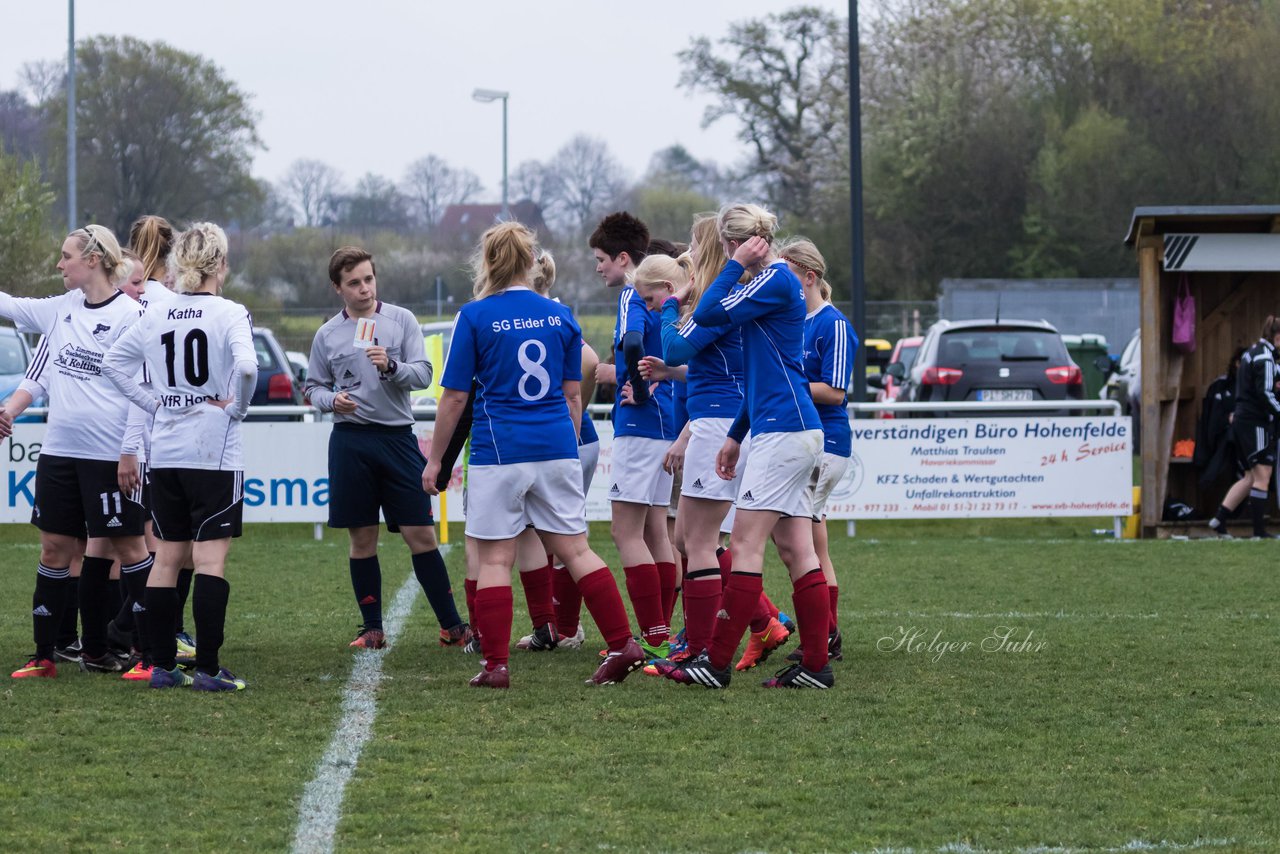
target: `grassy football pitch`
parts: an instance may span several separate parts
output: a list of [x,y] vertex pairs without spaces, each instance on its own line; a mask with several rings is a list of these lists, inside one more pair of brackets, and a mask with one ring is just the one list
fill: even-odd
[[[599,643],[590,624],[585,650],[513,654],[510,692],[471,690],[476,659],[436,645],[436,627],[420,590],[398,640],[383,660],[372,733],[357,762],[343,759],[348,785],[319,795],[338,813],[336,851],[854,851],[1165,850],[1262,851],[1280,848],[1279,545],[1253,542],[1117,542],[1093,537],[1094,519],[1049,522],[862,523],[853,541],[833,522],[833,552],[841,574],[845,661],[836,664],[835,691],[765,691],[758,687],[775,662],[738,676],[727,692],[681,687],[636,673],[620,687],[587,688]],[[64,665],[57,679],[7,683],[0,704],[0,838],[6,851],[289,851],[299,833],[299,806],[340,722],[369,722],[368,712],[343,712],[353,656],[346,648],[357,622],[340,534],[315,543],[309,526],[251,527],[230,556],[232,595],[224,662],[251,686],[234,696],[156,691]],[[0,529],[0,555],[9,593],[0,615],[0,646],[15,667],[30,653],[30,594],[38,551],[32,528]],[[410,571],[403,544],[383,538],[384,598],[389,605]],[[768,591],[786,609],[789,588],[775,559],[765,577]],[[592,541],[612,566],[617,564],[605,527],[596,525]],[[461,553],[449,556],[461,605]],[[516,584],[517,637],[527,622]]]

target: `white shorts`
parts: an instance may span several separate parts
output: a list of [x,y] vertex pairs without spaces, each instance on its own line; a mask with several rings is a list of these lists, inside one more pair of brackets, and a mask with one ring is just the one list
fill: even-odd
[[691,432],[684,463],[684,479],[681,494],[693,498],[722,501],[734,501],[737,497],[751,441],[750,436],[743,442],[737,468],[738,475],[732,480],[723,480],[716,472],[716,457],[724,445],[732,419],[703,418],[690,422]]
[[585,497],[582,488],[582,471],[577,459],[556,460],[499,465],[469,466],[466,535],[480,540],[502,540],[514,538],[530,525],[540,531],[565,535],[581,534],[587,531]]
[[614,438],[612,449],[612,481],[609,491],[609,500],[617,502],[633,503],[665,507],[669,505],[672,489],[673,476],[663,470],[663,461],[672,441],[634,436],[623,436]]
[[815,494],[822,460],[823,434],[820,429],[798,432],[764,433],[752,437],[752,452],[741,475],[742,482],[736,505],[739,509],[773,511],[796,517],[813,517]]
[[582,472],[583,491],[585,495],[589,490],[597,468],[600,452],[600,445],[598,440],[584,445],[579,445],[578,449]]
[[846,473],[851,463],[851,458],[824,452],[822,458],[818,482],[815,492],[813,520],[818,523],[825,515],[825,507],[829,497]]

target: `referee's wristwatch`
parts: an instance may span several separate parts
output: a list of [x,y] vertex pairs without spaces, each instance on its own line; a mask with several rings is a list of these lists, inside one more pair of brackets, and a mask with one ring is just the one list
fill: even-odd
[[388,366],[386,372],[387,376],[394,375],[398,368],[398,362],[392,358],[388,363]]

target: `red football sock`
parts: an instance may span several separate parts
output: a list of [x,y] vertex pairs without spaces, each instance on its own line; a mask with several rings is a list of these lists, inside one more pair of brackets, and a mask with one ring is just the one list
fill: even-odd
[[718,570],[711,570],[711,574],[687,578],[684,585],[685,620],[686,638],[690,652],[696,655],[709,647],[717,613],[720,607],[722,592],[722,583]]
[[551,571],[552,581],[553,603],[555,610],[557,630],[562,637],[571,637],[576,634],[580,619],[582,596],[568,569],[562,567]]
[[663,616],[663,606],[662,593],[656,564],[643,564],[624,568],[627,591],[642,636],[647,643],[656,646],[667,639],[669,631]]
[[717,558],[721,573],[722,579],[722,585],[727,585],[732,568],[732,552],[728,549],[722,548],[717,551]]
[[481,646],[487,670],[493,670],[496,666],[508,664],[509,650],[513,616],[513,599],[511,586],[500,587],[488,587],[477,590],[475,597],[476,619],[481,639]]
[[830,610],[829,633],[833,633],[838,631],[838,616],[837,607],[839,595],[839,586],[828,583],[829,605]]
[[518,573],[525,594],[529,615],[535,628],[555,622],[556,618],[552,597],[552,568],[549,564],[535,570]]
[[465,600],[468,613],[468,621],[474,628],[477,627],[476,618],[475,599],[477,591],[478,580],[466,579],[464,583]]
[[793,600],[803,654],[803,666],[812,671],[819,671],[828,663],[828,634],[830,602],[825,579],[819,568],[794,581]]
[[577,583],[578,590],[599,631],[611,650],[620,650],[631,639],[631,629],[621,597],[612,574],[606,566],[582,577]]
[[[752,614],[758,603],[762,590],[762,576],[735,572],[730,575],[730,579],[723,592],[720,612],[717,613],[709,653],[710,663],[714,668],[723,669],[729,667],[746,630]],[[825,653],[825,636],[823,647]]]
[[776,610],[772,609],[772,603],[762,591],[750,619],[749,627],[751,632],[756,633],[762,632],[768,627],[771,620],[776,614]]
[[664,624],[669,628],[671,623],[674,610],[679,579],[678,571],[676,563],[658,562],[656,568],[658,573],[660,592],[663,609]]

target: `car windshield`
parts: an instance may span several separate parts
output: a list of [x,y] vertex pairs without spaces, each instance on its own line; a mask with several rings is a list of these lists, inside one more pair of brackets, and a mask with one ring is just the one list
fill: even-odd
[[254,335],[254,346],[259,370],[268,369],[275,369],[279,367],[276,363],[275,357],[264,336]]
[[24,350],[16,335],[6,335],[0,336],[0,374],[24,374],[27,368]]
[[914,362],[919,350],[920,345],[904,345],[900,350],[898,356],[898,362],[903,365],[904,370],[909,372]]
[[985,328],[971,328],[949,332],[943,335],[939,344],[938,362],[942,365],[972,364],[987,362],[1046,361],[1052,360],[1064,361],[1066,357],[1060,336],[1053,332],[1031,329]]

